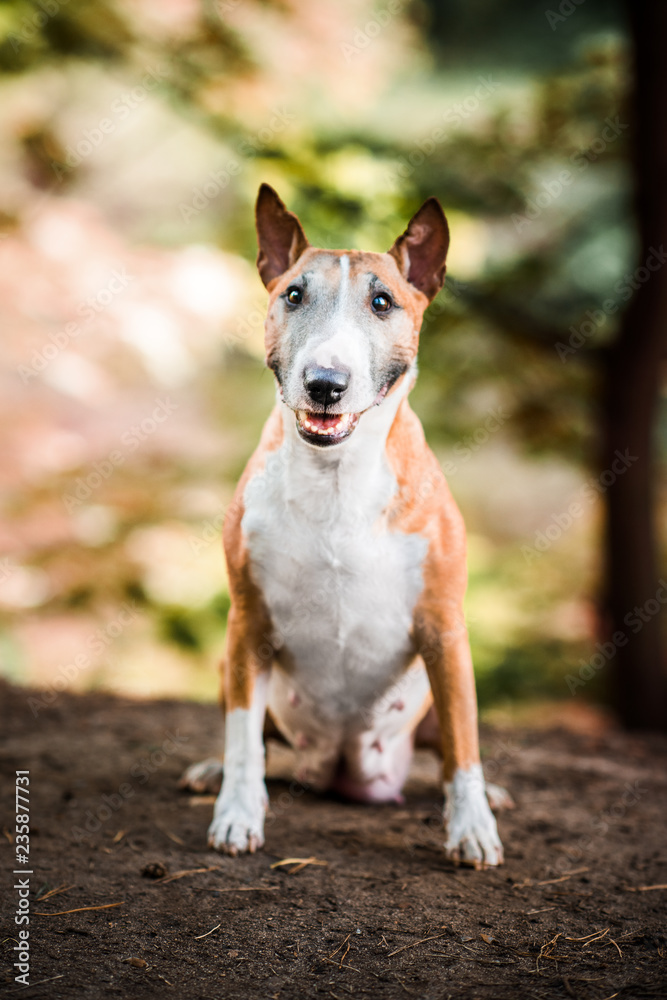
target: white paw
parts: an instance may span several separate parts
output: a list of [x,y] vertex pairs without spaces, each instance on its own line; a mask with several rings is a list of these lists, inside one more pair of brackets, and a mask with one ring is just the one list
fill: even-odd
[[201,794],[207,793],[212,794],[217,794],[221,788],[223,771],[223,765],[221,760],[217,758],[208,758],[188,767],[179,780],[179,788]]
[[515,808],[515,803],[509,792],[503,787],[492,783],[486,782],[486,794],[491,810],[495,812]]
[[465,769],[460,769],[456,771],[452,782],[445,783],[446,798],[445,817],[447,836],[445,847],[446,854],[449,858],[480,868],[503,864],[503,849],[498,835],[496,823],[487,800],[481,766],[477,764]]
[[218,851],[234,856],[240,853],[248,852],[253,853],[264,844],[264,820],[268,799],[264,782],[251,786],[237,786],[228,791],[224,785],[215,805],[214,816],[208,830],[208,845]]

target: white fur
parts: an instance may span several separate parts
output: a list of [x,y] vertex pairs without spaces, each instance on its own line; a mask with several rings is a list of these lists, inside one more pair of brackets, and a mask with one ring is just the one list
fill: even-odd
[[[341,750],[364,730],[377,729],[376,704],[399,679],[416,652],[410,634],[415,604],[423,586],[422,567],[428,541],[420,536],[388,532],[382,514],[398,486],[387,461],[384,442],[406,388],[400,388],[381,405],[363,415],[356,430],[345,444],[319,449],[299,439],[292,410],[282,405],[286,437],[280,449],[269,456],[263,472],[253,477],[245,490],[242,529],[247,544],[252,573],[260,588],[274,627],[273,643],[284,648],[283,667],[272,680],[269,696],[271,712],[285,734],[302,753],[303,778],[322,788],[328,785]],[[415,687],[411,702],[412,717],[428,696],[428,685],[423,664],[409,676]],[[379,711],[389,735],[410,727],[411,715]]]
[[312,300],[310,317],[311,329],[305,342],[296,354],[285,376],[284,390],[293,407],[308,408],[309,398],[304,396],[303,373],[309,366],[316,365],[325,368],[347,368],[352,374],[350,386],[344,397],[345,412],[361,412],[372,404],[378,390],[374,380],[374,356],[378,354],[377,338],[387,334],[379,319],[361,308],[367,295],[367,287],[364,280],[351,281],[349,256],[343,255],[339,258],[340,276],[333,306],[330,299],[331,289],[329,276],[316,270],[309,272],[309,294]]
[[208,833],[209,847],[232,854],[245,850],[253,851],[264,844],[264,817],[268,800],[265,784],[265,755],[263,739],[263,729],[268,687],[268,673],[262,673],[255,681],[251,706],[247,709],[235,709],[227,712],[225,722],[225,751],[223,781],[214,809],[214,815]]
[[206,758],[206,759],[188,766],[179,781],[179,787],[199,794],[212,793],[217,794],[220,790],[222,781],[223,769],[222,761],[218,758]]
[[341,274],[341,278],[338,290],[337,299],[337,308],[339,312],[344,313],[347,306],[347,301],[350,290],[349,272],[350,264],[349,257],[344,253],[339,259]]
[[451,782],[445,782],[446,801],[444,814],[447,832],[445,848],[449,857],[481,866],[485,864],[496,865],[502,863],[503,857],[502,845],[498,836],[496,821],[491,811],[486,795],[484,778],[481,765],[475,764],[466,769],[460,768],[456,771]]

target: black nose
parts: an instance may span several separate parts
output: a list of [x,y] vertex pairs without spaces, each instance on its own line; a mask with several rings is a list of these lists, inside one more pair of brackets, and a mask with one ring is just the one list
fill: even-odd
[[338,402],[349,386],[350,378],[348,371],[338,369],[315,367],[308,367],[304,373],[304,385],[309,396],[315,402],[327,406]]

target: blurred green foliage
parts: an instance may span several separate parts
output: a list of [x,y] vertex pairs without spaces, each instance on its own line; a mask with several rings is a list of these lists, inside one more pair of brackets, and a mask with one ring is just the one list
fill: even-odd
[[[60,80],[61,91],[52,116],[33,116],[18,133],[23,167],[35,189],[53,197],[96,198],[129,239],[167,247],[208,242],[252,262],[256,251],[252,207],[258,182],[271,181],[302,220],[313,244],[386,250],[423,199],[437,194],[453,223],[451,263],[447,286],[426,314],[420,354],[420,377],[412,401],[442,462],[455,465],[451,486],[462,505],[473,535],[469,615],[481,700],[566,693],[562,677],[584,656],[593,631],[591,601],[598,571],[596,517],[535,560],[522,559],[519,551],[568,494],[560,479],[552,500],[547,472],[560,469],[572,490],[593,469],[596,446],[596,352],[615,335],[619,313],[606,315],[571,358],[563,359],[556,350],[614,290],[632,264],[634,248],[627,156],[628,53],[620,7],[585,4],[553,28],[543,5],[482,0],[476,4],[416,2],[390,9],[385,5],[238,0],[160,5],[117,0],[44,0],[38,3],[0,3],[0,65],[8,94],[18,79]],[[118,560],[118,544],[135,529],[165,519],[159,497],[202,476],[195,460],[175,468],[167,462],[133,468],[123,488],[140,500],[127,503],[119,536],[79,559],[80,573],[60,600],[71,608],[95,602],[97,578],[148,607],[158,637],[201,658],[212,656],[222,639],[228,597],[219,595],[196,607],[151,596],[137,567]],[[79,114],[80,127],[109,113],[109,92],[138,85],[150,67],[159,67],[146,143],[158,149],[154,179],[171,183],[172,201],[167,205],[145,185],[145,198],[114,190],[114,178],[90,158],[68,166],[73,141],[65,113],[89,87],[94,97]],[[232,429],[235,443],[206,472],[229,496],[271,404],[274,388],[255,345],[222,346],[216,364],[199,372],[197,395],[216,426]],[[214,170],[236,165],[203,210],[185,211]],[[504,516],[519,494],[534,490],[536,513],[529,527]],[[484,437],[485,420],[494,411],[503,411],[499,433]],[[197,162],[200,181],[178,181],[182,164]],[[182,126],[178,151],[168,140]],[[1,206],[9,228],[13,208]],[[140,492],[149,472],[153,490]]]

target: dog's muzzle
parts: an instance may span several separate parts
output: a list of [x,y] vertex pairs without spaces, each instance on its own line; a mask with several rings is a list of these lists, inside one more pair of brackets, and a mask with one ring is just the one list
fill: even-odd
[[337,414],[315,413],[304,410],[296,410],[296,416],[298,433],[308,442],[321,446],[336,444],[347,438],[354,430],[360,418],[360,413],[347,413]]
[[[310,365],[304,370],[303,384],[308,396],[317,407],[317,411],[302,409],[296,411],[298,431],[304,439],[319,446],[324,446],[338,443],[350,435],[356,426],[360,415],[353,413],[341,413],[331,414],[326,411],[340,403],[349,387],[351,379],[349,369],[343,368],[328,368]],[[319,407],[323,407],[323,412],[319,412]]]

